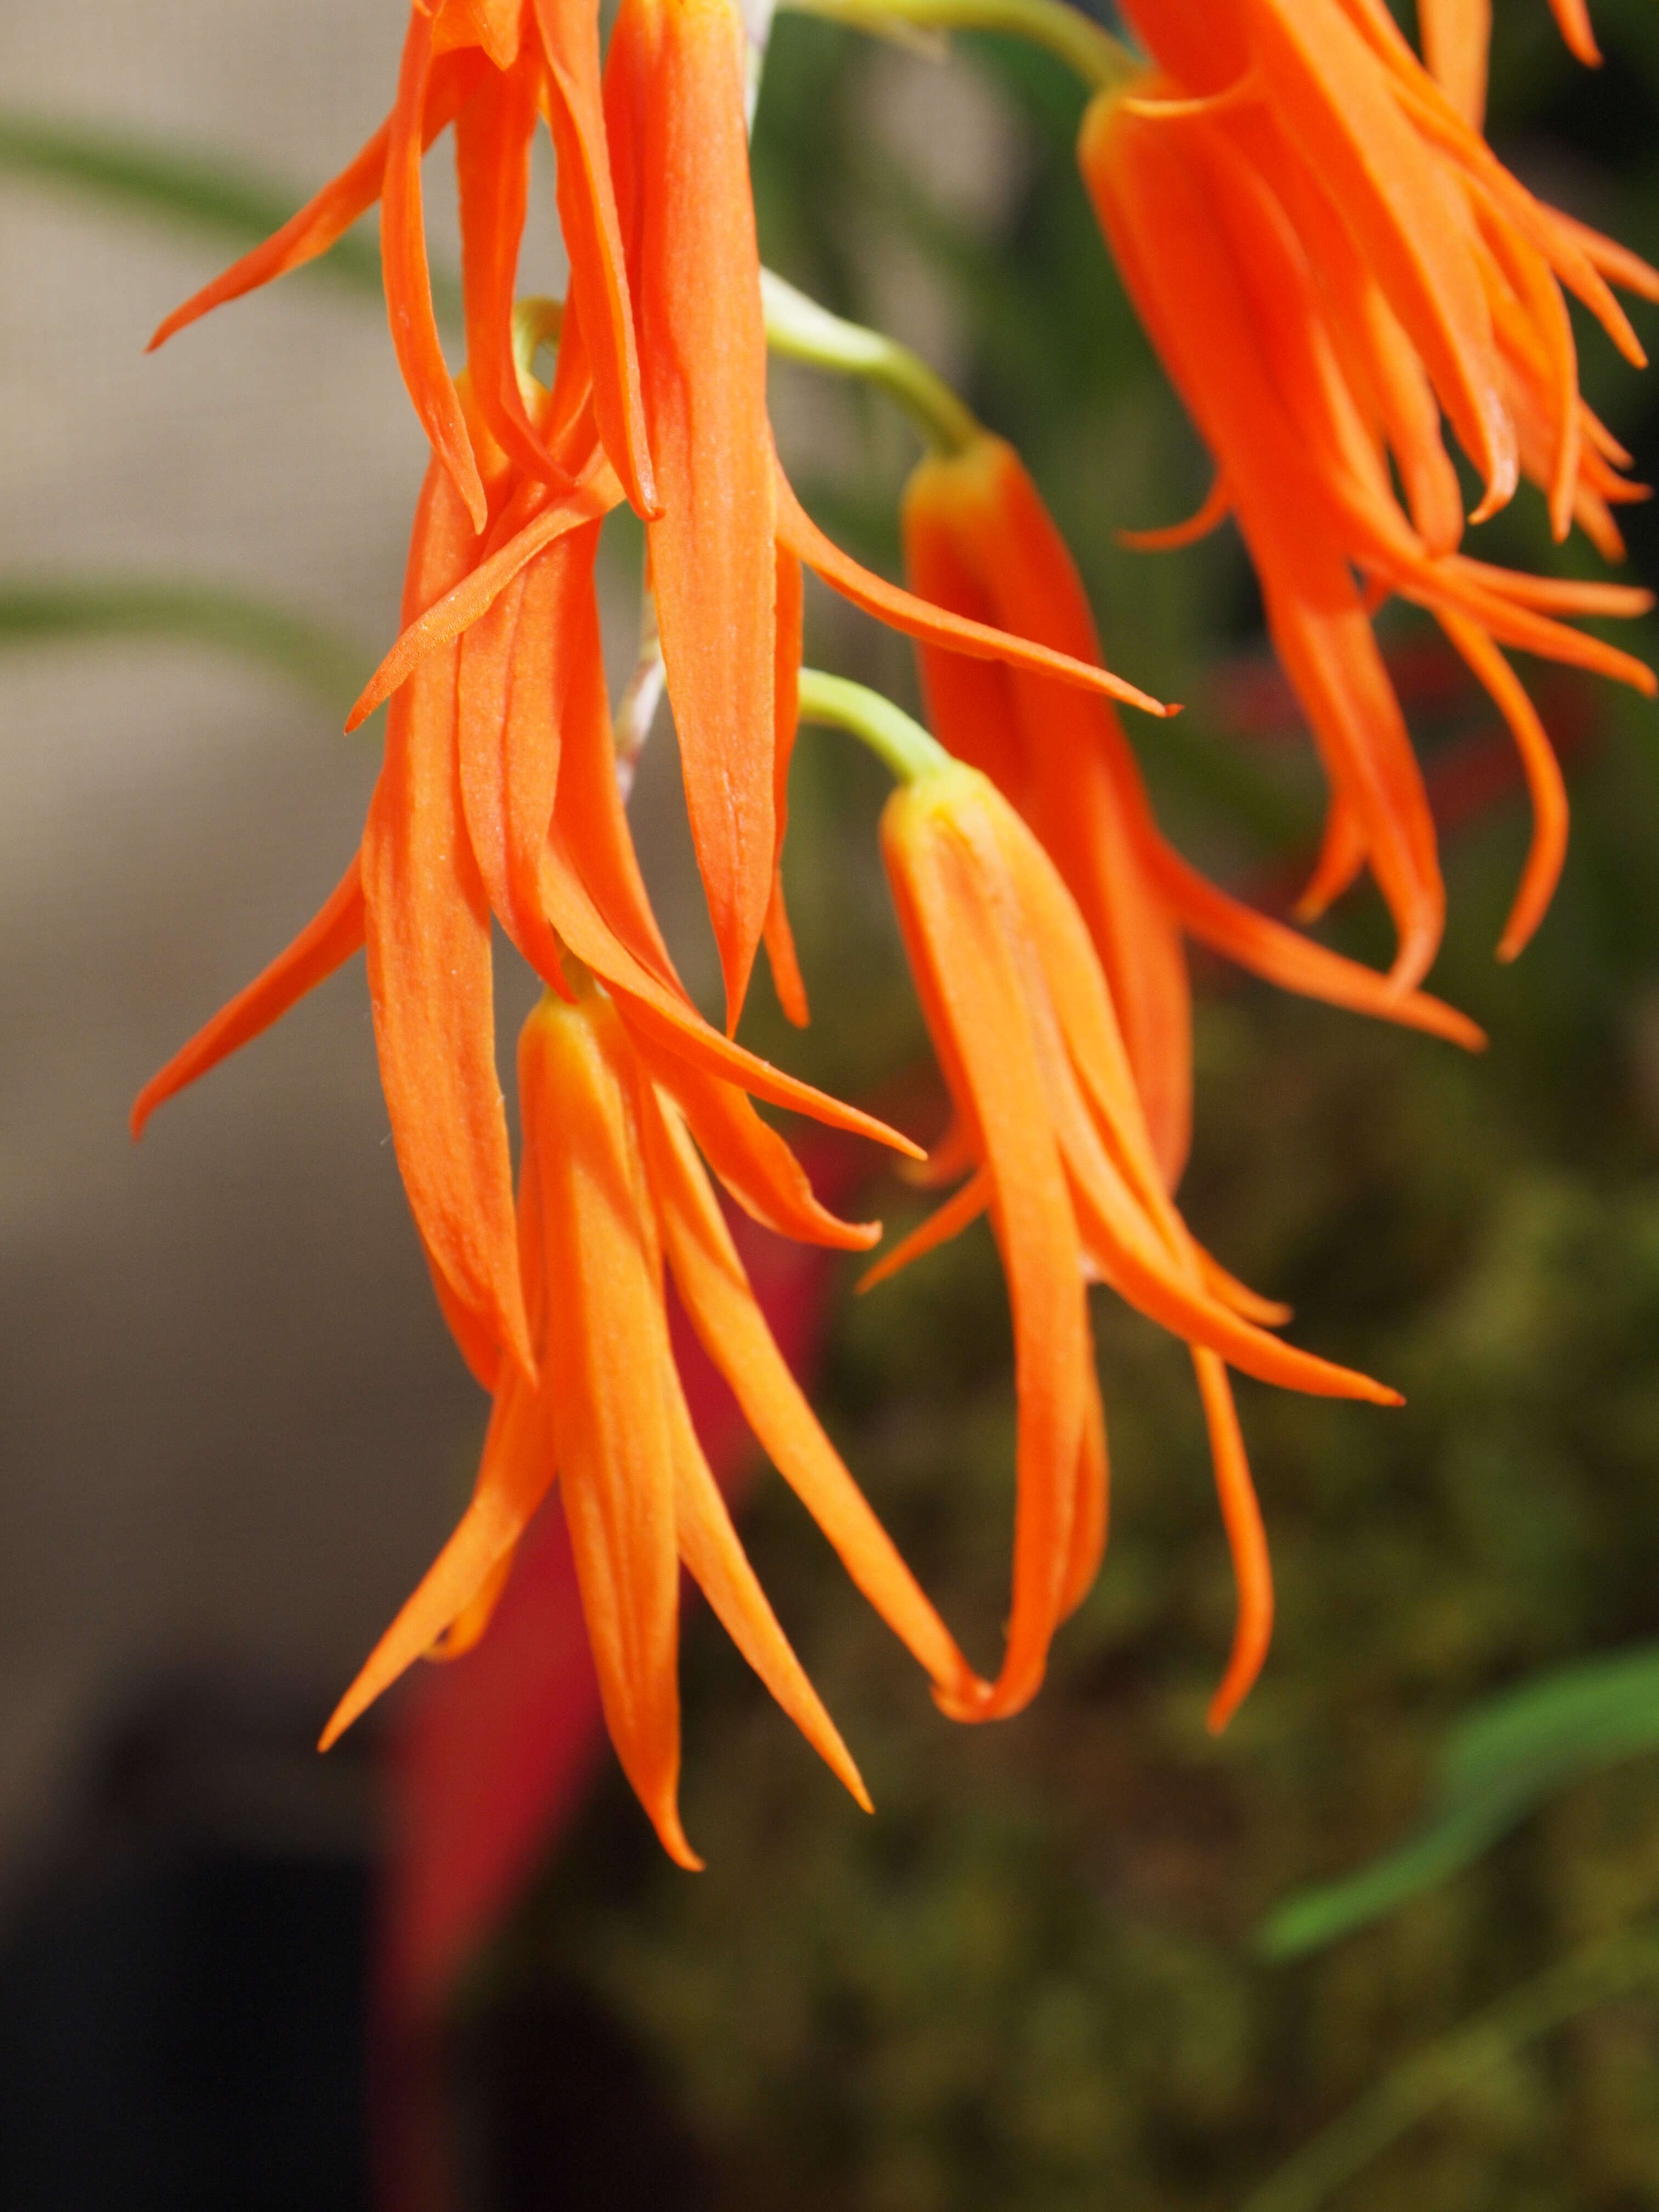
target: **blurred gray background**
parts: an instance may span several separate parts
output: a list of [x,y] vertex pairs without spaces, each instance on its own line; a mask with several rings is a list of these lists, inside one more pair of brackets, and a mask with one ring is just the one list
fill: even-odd
[[[483,1407],[442,1335],[402,1200],[377,1085],[360,961],[245,1055],[162,1114],[135,1151],[124,1126],[135,1087],[310,916],[352,851],[377,763],[379,725],[356,739],[281,677],[187,646],[112,642],[0,653],[0,896],[6,954],[0,964],[0,1882],[41,1855],[106,1719],[150,1682],[186,1667],[314,1688],[319,1715],[425,1563],[464,1486]],[[229,258],[214,240],[181,236],[0,174],[0,570],[197,578],[286,602],[361,643],[368,665],[393,631],[408,519],[425,457],[377,310],[305,277],[252,297],[147,359],[142,349],[158,318]],[[0,100],[9,108],[207,149],[308,190],[343,164],[385,112],[406,15],[400,0],[307,0],[276,10],[241,0],[10,0],[0,12]],[[444,163],[434,161],[434,234],[442,240]]]

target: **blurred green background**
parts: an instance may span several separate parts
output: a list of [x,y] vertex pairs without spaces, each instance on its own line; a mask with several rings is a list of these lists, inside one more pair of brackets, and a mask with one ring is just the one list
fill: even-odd
[[[1468,1869],[1315,1957],[1273,1965],[1251,1942],[1262,1914],[1292,1890],[1368,1860],[1415,1824],[1448,1727],[1488,1692],[1659,1632],[1659,733],[1650,705],[1568,686],[1575,836],[1565,879],[1538,939],[1512,970],[1491,958],[1527,835],[1518,784],[1446,828],[1452,928],[1434,983],[1491,1031],[1480,1060],[1200,971],[1197,1147],[1182,1197],[1199,1234],[1248,1280],[1295,1304],[1298,1339],[1395,1382],[1410,1402],[1394,1415],[1240,1389],[1279,1580],[1279,1628],[1263,1681],[1220,1742],[1201,1723],[1231,1630],[1232,1592],[1199,1414],[1180,1348],[1103,1296],[1096,1316],[1114,1460],[1114,1534],[1099,1587],[1060,1638],[1048,1686],[1023,1719],[978,1733],[947,1728],[780,1485],[763,1485],[744,1527],[759,1571],[863,1765],[879,1808],[872,1822],[840,1798],[706,1618],[686,1635],[686,1820],[710,1870],[690,1883],[663,1863],[615,1783],[476,1979],[463,2041],[576,1984],[636,2039],[701,2160],[701,2202],[883,2212],[1232,2206],[1404,2059],[1598,1940],[1626,1931],[1638,1967],[1659,1894],[1659,1760],[1639,1759],[1565,1788]],[[1233,533],[1158,560],[1121,551],[1113,533],[1190,512],[1208,472],[1111,276],[1070,161],[1081,98],[1060,69],[997,40],[963,39],[943,64],[785,16],[776,29],[754,144],[764,254],[805,289],[916,343],[1024,454],[1079,557],[1115,665],[1190,704],[1179,724],[1133,729],[1167,825],[1194,857],[1281,904],[1310,848],[1319,790],[1301,743],[1243,734],[1232,709],[1263,652],[1253,590]],[[839,1301],[820,1401],[832,1431],[952,1625],[988,1661],[1005,1603],[1013,1419],[1006,1303],[983,1229],[870,1297]],[[1348,2207],[1632,2209],[1659,2203],[1659,2013],[1638,1972],[1551,2034],[1445,2061],[1449,2099],[1343,2187]],[[805,1041],[760,1032],[824,1081],[869,1091],[924,1048],[869,848],[881,783],[830,737],[808,733],[798,761],[788,880],[817,1022]],[[1498,0],[1491,137],[1534,187],[1650,252],[1659,246],[1659,13],[1645,0],[1597,7],[1608,65],[1588,77],[1562,52],[1541,0]],[[875,398],[803,394],[793,371],[779,397],[780,436],[819,514],[890,567],[908,436]],[[1581,328],[1585,389],[1651,477],[1659,467],[1659,396]],[[906,651],[816,600],[808,653],[915,699]],[[1493,555],[1557,563],[1531,494],[1486,538]],[[1432,759],[1494,737],[1469,696],[1419,723]],[[1370,894],[1346,902],[1334,939],[1374,959],[1388,942]],[[1632,512],[1634,572],[1659,585],[1659,533]],[[1382,627],[1404,669],[1425,627],[1391,611]],[[896,1183],[879,1194],[890,1225],[912,1204]]]

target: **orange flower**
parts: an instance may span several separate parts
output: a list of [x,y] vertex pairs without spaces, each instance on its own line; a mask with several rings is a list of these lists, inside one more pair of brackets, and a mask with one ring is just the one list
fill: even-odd
[[[1650,671],[1553,617],[1641,611],[1647,593],[1522,576],[1460,555],[1461,500],[1438,426],[1443,409],[1486,486],[1478,520],[1504,501],[1523,472],[1545,488],[1558,537],[1577,519],[1607,553],[1619,549],[1609,503],[1641,495],[1618,473],[1626,458],[1581,401],[1563,284],[1589,305],[1631,359],[1643,356],[1602,272],[1653,293],[1659,276],[1528,195],[1469,128],[1372,0],[1230,0],[1197,11],[1186,0],[1140,0],[1133,14],[1164,70],[1127,95],[1102,95],[1086,115],[1079,150],[1085,178],[1127,289],[1218,466],[1202,526],[1233,512],[1256,564],[1274,643],[1309,715],[1334,791],[1327,844],[1306,903],[1315,912],[1370,863],[1401,934],[1396,979],[1414,982],[1434,957],[1444,912],[1433,829],[1401,715],[1370,634],[1369,615],[1392,592],[1431,611],[1505,714],[1522,756],[1537,821],[1533,851],[1499,951],[1512,957],[1541,916],[1560,865],[1567,814],[1558,767],[1537,717],[1498,647],[1505,644],[1598,670],[1651,692]],[[1393,490],[1391,459],[1407,492],[1403,508]]]
[[[478,621],[552,542],[628,496],[646,516],[661,644],[678,727],[691,828],[725,977],[729,1028],[735,1028],[758,944],[768,939],[789,1008],[805,1014],[779,886],[784,791],[793,731],[793,672],[799,665],[800,562],[880,618],[974,653],[1012,655],[1156,713],[1164,709],[1122,680],[944,616],[860,568],[814,528],[781,477],[767,418],[765,338],[746,141],[743,25],[733,0],[623,0],[600,86],[596,14],[580,0],[443,0],[436,14],[413,9],[397,106],[349,168],[276,235],[169,318],[154,343],[207,310],[314,257],[382,194],[388,300],[398,354],[418,412],[482,545],[405,616],[405,629],[353,711],[351,727],[410,678],[420,660]],[[555,391],[536,407],[513,361],[513,295],[535,120],[546,112],[558,151],[559,208],[572,270]],[[459,165],[469,375],[452,383],[438,343],[420,223],[419,152],[452,119]]]
[[994,1687],[965,1704],[942,1692],[939,1702],[963,1719],[1017,1711],[1039,1688],[1054,1629],[1091,1586],[1105,1538],[1107,1461],[1085,1297],[1088,1280],[1103,1281],[1191,1345],[1212,1437],[1219,1492],[1240,1588],[1240,1612],[1232,1658],[1212,1708],[1212,1725],[1223,1725],[1259,1670],[1271,1630],[1272,1594],[1266,1546],[1226,1376],[1227,1364],[1291,1389],[1396,1404],[1396,1395],[1362,1376],[1285,1346],[1259,1324],[1286,1316],[1237,1285],[1195,1245],[1167,1195],[1109,996],[1083,920],[1042,847],[983,775],[954,761],[900,786],[883,814],[883,843],[904,943],[957,1117],[939,1175],[972,1168],[960,1190],[872,1272],[873,1281],[988,1212],[1008,1281],[1013,1317],[1019,1414],[1013,1601],[1003,1668]]
[[709,1354],[730,1383],[756,1434],[836,1549],[856,1583],[928,1672],[941,1695],[970,1704],[980,1686],[817,1423],[769,1335],[696,1147],[701,1147],[738,1200],[787,1233],[850,1248],[869,1244],[878,1231],[840,1223],[817,1205],[791,1155],[735,1085],[711,1082],[636,1035],[624,1009],[580,976],[573,1005],[546,997],[521,1034],[520,1071],[525,1146],[518,1213],[519,1247],[541,1380],[502,1371],[472,1501],[453,1535],[342,1701],[323,1738],[325,1748],[419,1655],[461,1649],[481,1633],[530,1520],[558,1479],[608,1725],[623,1766],[668,1850],[683,1866],[697,1867],[678,1818],[678,1579],[683,1562],[763,1682],[863,1807],[870,1802],[851,1757],[790,1649],[745,1559],[692,1427],[671,1347],[664,1301],[664,1262]]
[[[930,721],[948,750],[988,775],[1037,835],[1079,907],[1103,969],[1165,1185],[1173,1188],[1186,1159],[1191,1125],[1190,1007],[1183,939],[1188,934],[1283,987],[1477,1046],[1482,1036],[1474,1024],[1431,997],[1399,992],[1377,975],[1244,906],[1205,880],[1165,842],[1156,824],[1134,755],[1108,701],[1018,670],[977,663],[927,644],[920,652]],[[923,595],[995,626],[1034,637],[1081,660],[1099,659],[1097,633],[1082,584],[1060,533],[1018,457],[1005,441],[981,432],[960,453],[927,456],[911,476],[902,510],[907,569]]]
[[[688,810],[725,975],[729,1024],[734,1027],[769,916],[789,986],[794,984],[778,890],[779,805],[793,726],[788,671],[799,663],[799,563],[803,560],[848,596],[904,629],[938,619],[849,562],[813,529],[781,479],[766,410],[766,339],[747,149],[744,21],[734,0],[623,0],[605,63],[605,106],[629,278],[637,319],[646,416],[664,510],[649,526],[651,565],[667,681],[684,757]],[[1114,678],[1072,676],[1145,706],[1152,702]],[[1008,641],[963,636],[969,650],[1009,652]]]
[[[507,1128],[495,1067],[491,915],[549,984],[562,990],[564,946],[625,998],[642,1030],[677,1046],[708,1074],[744,1082],[757,1096],[897,1143],[878,1123],[768,1066],[708,1027],[684,993],[652,917],[618,796],[592,575],[598,526],[566,499],[562,531],[509,576],[465,631],[433,635],[392,696],[383,761],[358,854],[325,908],[283,954],[149,1082],[132,1109],[135,1135],[157,1105],[267,1026],[365,943],[380,1070],[401,1172],[447,1321],[477,1376],[493,1390],[504,1352],[529,1376],[536,1364],[520,1283]],[[492,535],[478,542],[453,480],[434,459],[417,510],[405,586],[404,622],[415,628],[490,567]],[[475,422],[492,508],[510,519],[515,478]]]

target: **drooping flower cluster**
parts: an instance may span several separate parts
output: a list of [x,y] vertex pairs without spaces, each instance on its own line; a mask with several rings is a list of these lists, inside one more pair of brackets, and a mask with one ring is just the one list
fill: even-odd
[[1158,66],[1091,107],[1079,143],[1083,171],[1121,272],[1153,343],[1217,461],[1216,487],[1194,528],[1234,515],[1255,562],[1272,638],[1310,725],[1332,791],[1325,843],[1302,910],[1315,915],[1369,866],[1396,921],[1398,981],[1420,981],[1439,945],[1445,907],[1432,821],[1405,721],[1370,629],[1375,608],[1392,594],[1428,609],[1492,696],[1515,735],[1534,807],[1534,842],[1499,950],[1513,957],[1542,918],[1565,853],[1566,800],[1548,737],[1500,648],[1513,647],[1655,690],[1651,671],[1559,617],[1642,612],[1646,592],[1518,574],[1463,554],[1462,487],[1441,434],[1443,417],[1483,487],[1477,521],[1507,503],[1523,475],[1544,489],[1558,539],[1578,522],[1605,554],[1620,550],[1613,505],[1644,494],[1620,473],[1629,459],[1582,400],[1564,287],[1585,304],[1632,362],[1644,356],[1607,277],[1659,297],[1659,275],[1539,202],[1502,167],[1406,43],[1381,0],[1135,0],[1131,12]]
[[[1393,976],[1365,970],[1207,883],[1161,834],[1113,703],[1168,711],[1104,667],[1081,580],[1018,457],[892,349],[802,304],[807,356],[894,385],[938,430],[902,507],[908,591],[862,569],[811,522],[780,469],[765,405],[769,324],[747,167],[745,31],[734,0],[623,0],[604,58],[592,0],[415,0],[392,112],[349,167],[273,238],[177,311],[156,337],[313,258],[378,200],[393,347],[433,452],[412,533],[399,635],[352,716],[388,703],[385,757],[356,854],[319,916],[139,1097],[134,1127],[362,947],[396,1155],[446,1321],[494,1407],[471,1505],[335,1714],[330,1741],[419,1655],[453,1656],[482,1635],[526,1526],[557,1484],[613,1741],[667,1850],[695,1865],[678,1815],[677,1590],[682,1563],[786,1711],[862,1802],[863,1784],[750,1573],[692,1428],[665,1322],[670,1281],[763,1445],[956,1717],[1006,1716],[1036,1692],[1056,1627],[1091,1587],[1106,1540],[1108,1458],[1086,1301],[1104,1283],[1191,1346],[1241,1593],[1237,1634],[1212,1720],[1224,1721],[1262,1663],[1272,1581],[1227,1370],[1306,1391],[1392,1402],[1393,1392],[1275,1337],[1285,1318],[1196,1245],[1173,1201],[1191,1132],[1188,937],[1284,987],[1474,1046],[1474,1025],[1416,988],[1434,955],[1443,904],[1422,781],[1369,623],[1386,592],[1427,605],[1500,704],[1522,749],[1540,830],[1504,949],[1518,948],[1559,870],[1565,809],[1547,740],[1499,647],[1517,645],[1648,685],[1647,671],[1559,617],[1633,611],[1642,595],[1515,574],[1462,554],[1462,496],[1439,431],[1443,413],[1496,507],[1526,474],[1611,553],[1624,458],[1579,398],[1563,283],[1637,351],[1604,279],[1659,287],[1635,260],[1539,205],[1495,163],[1474,125],[1483,9],[1425,0],[1425,71],[1376,0],[1136,0],[1154,66],[1101,94],[1084,127],[1082,168],[1127,283],[1218,464],[1206,524],[1235,514],[1261,573],[1272,633],[1322,751],[1334,803],[1310,907],[1370,866],[1401,932]],[[760,945],[792,1016],[807,1012],[781,890],[788,763],[803,718],[853,729],[898,773],[882,834],[902,933],[954,1113],[923,1178],[961,1188],[872,1272],[878,1278],[987,1214],[1011,1288],[1019,1407],[1012,1606],[1001,1665],[981,1680],[915,1584],[789,1376],[742,1267],[715,1189],[779,1234],[854,1249],[878,1235],[828,1214],[757,1099],[915,1152],[906,1139],[754,1056],[734,1036]],[[652,607],[726,998],[724,1031],[691,1003],[653,918],[623,809],[593,573],[603,518],[626,501],[645,521]],[[802,669],[802,567],[918,641],[934,739],[873,694]],[[440,343],[422,234],[421,158],[453,126],[459,178],[467,366],[453,374]],[[515,298],[535,132],[550,130],[570,285],[561,307]],[[518,1178],[495,1070],[492,933],[497,924],[546,987],[520,1040]],[[1008,0],[1011,21],[1061,17],[1060,0]]]

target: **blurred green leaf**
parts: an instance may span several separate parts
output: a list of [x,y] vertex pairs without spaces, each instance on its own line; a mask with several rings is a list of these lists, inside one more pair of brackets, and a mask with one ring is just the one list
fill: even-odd
[[[185,153],[100,128],[0,111],[0,172],[68,189],[104,205],[173,226],[211,234],[241,249],[258,243],[276,230],[303,204],[303,196],[281,183],[206,153]],[[376,301],[382,295],[380,256],[376,240],[353,230],[307,267]],[[453,274],[434,270],[433,297],[440,321],[457,322],[460,313],[459,287]]]
[[1247,2197],[1240,2212],[1312,2212],[1419,2120],[1535,2039],[1587,2009],[1659,1983],[1659,1928],[1650,1923],[1591,1944],[1404,2061]]
[[1659,1645],[1646,1645],[1535,1679],[1474,1709],[1454,1731],[1441,1758],[1434,1799],[1426,1821],[1406,1843],[1340,1881],[1294,1893],[1269,1915],[1258,1932],[1258,1946],[1269,1956],[1284,1960],[1320,1948],[1394,1908],[1470,1862],[1553,1792],[1580,1778],[1659,1746]]
[[331,708],[343,711],[357,694],[370,668],[369,658],[356,644],[284,608],[216,587],[191,583],[103,580],[0,579],[0,650],[95,638],[166,639],[216,647],[261,664],[290,678]]

